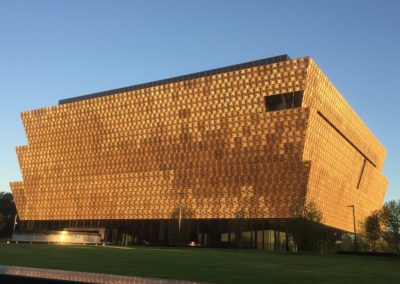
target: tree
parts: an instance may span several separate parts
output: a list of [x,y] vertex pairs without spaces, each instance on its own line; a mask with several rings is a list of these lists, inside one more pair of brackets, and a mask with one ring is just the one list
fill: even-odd
[[376,251],[377,243],[380,239],[382,233],[379,218],[379,211],[374,211],[371,215],[367,217],[363,225],[365,233],[365,237],[366,239],[369,243],[372,251]]
[[243,237],[242,239],[243,231],[247,228],[248,224],[248,215],[245,209],[241,208],[241,209],[236,210],[234,219],[231,220],[230,223],[231,230],[235,233],[236,239],[236,248],[241,249],[243,242]]
[[377,241],[382,238],[384,240],[388,243],[393,251],[400,252],[400,200],[396,201],[392,200],[385,203],[383,207],[379,210],[374,212],[369,216],[366,219],[364,223],[364,229],[368,238],[372,241]]
[[391,200],[393,201],[386,202],[380,212],[379,216],[384,229],[382,235],[386,242],[391,245],[392,249],[397,252],[399,252],[400,234],[400,200],[396,202],[397,201]]
[[13,229],[16,212],[16,208],[14,203],[12,194],[7,192],[0,192],[0,237],[11,237]]
[[314,202],[310,202],[302,206],[295,208],[294,213],[295,218],[291,219],[288,223],[288,231],[293,237],[299,251],[314,250],[320,249],[320,245],[322,240],[324,240],[324,227],[321,223],[323,219],[322,212],[319,210]]

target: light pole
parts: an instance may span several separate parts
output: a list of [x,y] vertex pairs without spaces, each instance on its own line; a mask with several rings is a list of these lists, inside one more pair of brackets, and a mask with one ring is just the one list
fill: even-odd
[[17,216],[19,215],[15,214],[13,226],[12,236],[14,234],[17,223]]
[[353,214],[353,218],[354,234],[354,246],[356,252],[357,250],[357,238],[356,229],[355,214],[355,206],[353,205],[349,205],[346,207],[351,207],[352,209]]
[[183,192],[179,191],[178,193],[179,197],[179,210],[178,227],[178,238],[179,246],[181,246],[181,229],[182,213],[182,200]]

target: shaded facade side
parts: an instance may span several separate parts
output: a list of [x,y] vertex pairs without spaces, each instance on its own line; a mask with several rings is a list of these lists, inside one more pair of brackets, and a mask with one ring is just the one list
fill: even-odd
[[[167,219],[113,220],[62,220],[40,221],[21,221],[19,226],[18,231],[27,234],[34,233],[47,234],[51,232],[55,232],[66,231],[70,233],[77,232],[99,232],[101,241],[119,245],[142,245],[165,246],[175,246],[181,244],[187,246],[222,247],[231,248],[252,248],[279,251],[295,250],[295,245],[292,237],[287,232],[287,219],[251,219],[245,220],[241,225],[241,232],[239,233],[237,229],[238,219],[190,219],[186,217],[182,219],[180,235],[178,227],[178,220],[173,218]],[[340,239],[341,231],[331,231],[336,233],[337,239]],[[241,235],[239,240],[237,235]]]

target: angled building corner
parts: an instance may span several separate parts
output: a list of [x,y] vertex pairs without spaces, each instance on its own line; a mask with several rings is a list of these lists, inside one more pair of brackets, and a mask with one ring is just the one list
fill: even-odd
[[348,206],[354,205],[356,218],[356,225],[359,229],[366,217],[373,211],[378,209],[382,206],[388,182],[381,172],[386,154],[385,149],[376,138],[316,64],[309,58],[307,77],[303,106],[310,108],[310,118],[306,138],[303,159],[311,161],[311,167],[307,193],[307,201],[313,201],[318,205],[322,212],[327,225],[347,231],[353,232],[352,211]]

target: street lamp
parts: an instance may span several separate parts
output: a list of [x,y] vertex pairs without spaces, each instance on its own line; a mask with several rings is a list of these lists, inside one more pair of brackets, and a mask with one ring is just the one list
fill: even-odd
[[354,234],[354,246],[356,252],[357,250],[357,238],[356,229],[355,214],[355,206],[353,205],[349,205],[346,207],[351,207],[352,209],[353,214],[353,218]]
[[181,246],[181,230],[182,214],[182,200],[183,192],[179,191],[178,193],[179,197],[179,211],[178,228],[178,238],[179,246]]
[[14,219],[13,227],[12,236],[14,234],[17,223],[17,219],[18,215],[16,213]]

